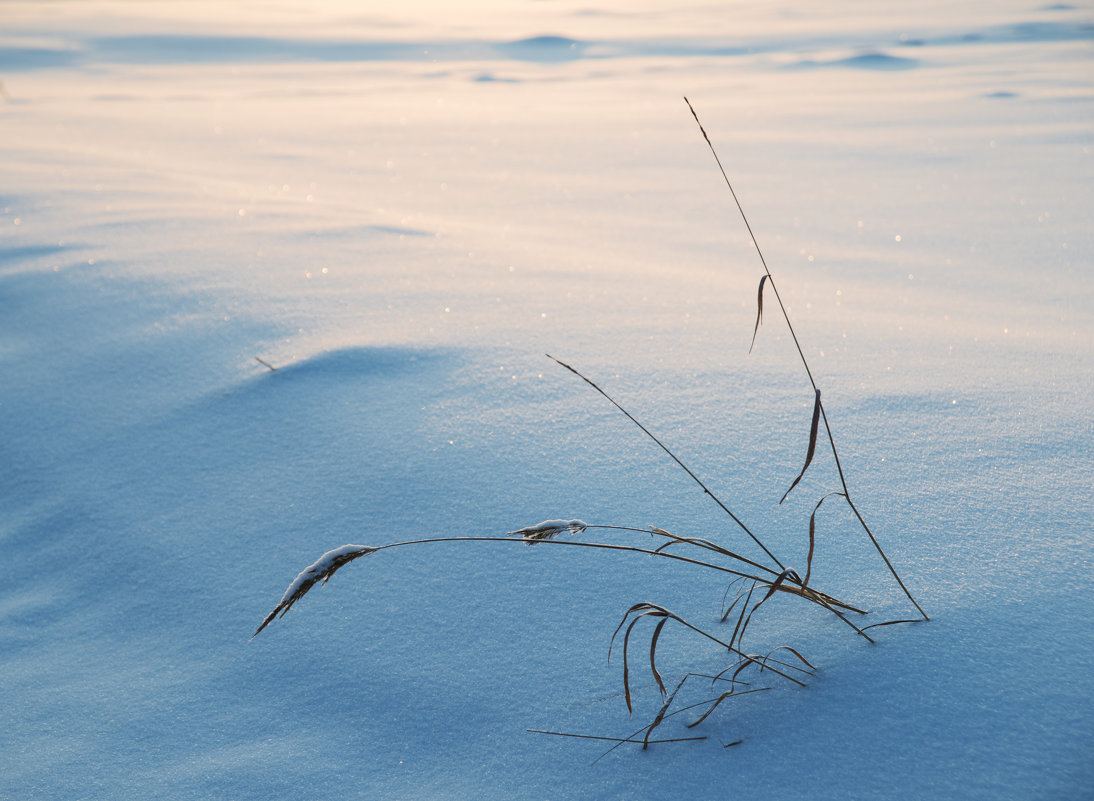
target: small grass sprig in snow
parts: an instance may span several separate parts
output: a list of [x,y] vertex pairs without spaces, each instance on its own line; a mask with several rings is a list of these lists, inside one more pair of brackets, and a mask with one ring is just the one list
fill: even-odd
[[[822,426],[838,472],[840,490],[827,493],[817,502],[810,517],[805,578],[786,564],[659,438],[597,384],[570,365],[548,354],[549,358],[596,390],[671,458],[762,552],[764,557],[748,558],[709,537],[676,535],[656,526],[643,528],[621,525],[590,524],[578,519],[551,519],[498,536],[460,536],[423,538],[372,546],[346,545],[327,552],[297,576],[251,638],[262,632],[277,616],[282,616],[317,583],[326,583],[337,570],[360,557],[391,549],[447,542],[507,542],[643,554],[668,564],[684,564],[730,577],[719,624],[733,627],[730,636],[717,636],[654,602],[635,603],[625,612],[609,642],[609,660],[618,635],[622,630],[623,694],[627,709],[633,713],[631,670],[632,638],[642,620],[655,621],[648,642],[649,668],[663,703],[651,722],[624,738],[528,729],[539,733],[615,742],[610,751],[625,743],[649,744],[704,739],[700,737],[666,737],[652,740],[652,733],[676,714],[703,707],[703,711],[687,727],[699,725],[730,698],[770,688],[753,686],[744,676],[768,674],[803,688],[817,668],[797,650],[784,644],[755,651],[744,644],[755,614],[775,597],[791,597],[824,608],[869,643],[868,629],[916,621],[892,620],[860,627],[849,618],[866,612],[814,588],[812,567],[815,550],[817,513],[826,500],[837,495],[847,503],[896,581],[924,621],[930,619],[913,598],[853,502],[818,387],[762,252],[721,161],[689,100],[684,98],[731,192],[764,268],[757,294],[757,313],[750,349],[754,346],[762,320],[764,287],[773,291],[814,392],[813,414],[804,465],[788,487],[780,503],[797,487],[814,460]],[[669,693],[656,655],[668,623],[722,648],[729,664],[712,675],[688,672]],[[689,680],[703,676],[722,691],[697,703],[677,702],[678,694]],[[591,535],[640,536],[662,540],[651,547],[587,538]],[[725,609],[725,601],[738,584],[734,601]]]

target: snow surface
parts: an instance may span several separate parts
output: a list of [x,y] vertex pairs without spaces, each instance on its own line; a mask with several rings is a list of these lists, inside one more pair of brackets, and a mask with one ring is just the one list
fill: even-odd
[[[1088,3],[972,2],[673,4],[562,0],[546,3],[5,2],[0,9],[0,659],[0,798],[715,799],[1074,799],[1094,797],[1092,462],[1094,13]],[[636,678],[635,719],[626,718],[618,659],[606,664],[608,641],[625,609],[644,600],[715,627],[725,583],[694,568],[627,553],[453,542],[377,553],[347,566],[250,643],[248,639],[299,570],[341,543],[497,534],[549,517],[670,530],[758,554],[690,480],[599,395],[541,354],[563,357],[623,403],[801,571],[811,506],[836,480],[824,449],[785,505],[776,503],[801,465],[813,395],[772,305],[749,356],[760,264],[682,97],[690,97],[730,174],[817,374],[854,496],[932,623],[879,629],[876,647],[791,603],[772,607],[767,634],[801,649],[822,671],[806,690],[779,689],[728,702],[698,729],[709,740],[603,754],[601,743],[526,733],[527,727],[620,737],[646,722],[660,701],[650,677]],[[842,506],[823,507],[812,582],[872,609],[871,620],[909,615],[909,607]],[[665,630],[657,661],[666,678],[724,667],[717,652],[683,631]]]

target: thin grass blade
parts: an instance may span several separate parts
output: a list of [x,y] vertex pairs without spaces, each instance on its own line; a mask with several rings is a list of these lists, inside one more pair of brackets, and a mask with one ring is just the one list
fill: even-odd
[[673,698],[666,698],[654,719],[647,728],[643,737],[643,750],[647,750],[653,732],[662,722],[668,709],[672,702]]
[[663,697],[666,695],[666,689],[661,675],[657,669],[655,662],[655,656],[657,644],[662,631],[669,618],[665,616],[657,625],[651,639],[650,648],[650,662],[651,670],[661,693]]
[[900,620],[895,620],[874,624],[865,627],[861,630],[865,631],[871,628],[910,623],[919,623],[926,622],[922,619],[902,619]]
[[631,623],[628,627],[625,634],[623,648],[623,680],[625,692],[625,699],[629,714],[633,715],[632,698],[629,682],[629,673],[628,650],[629,638],[634,628],[643,615],[639,615]]
[[709,708],[696,720],[687,724],[687,728],[693,728],[699,725],[711,714],[715,711],[722,702],[734,694],[733,691],[727,691],[713,701]]
[[790,581],[800,585],[802,581],[794,569],[786,569],[769,586],[769,588],[763,599],[757,604],[753,611],[770,598],[778,589],[784,581]]
[[620,744],[627,743],[642,744],[646,745],[651,744],[666,743],[699,741],[707,739],[705,736],[681,738],[675,738],[645,741],[626,738],[613,737],[551,731],[547,730],[530,729],[526,729],[526,732],[573,738],[599,740],[619,743]]
[[775,651],[785,650],[791,653],[812,670],[816,670],[816,667],[810,662],[796,649],[790,646],[782,645],[783,646],[778,646],[770,651],[765,658],[765,660],[770,658]]
[[767,273],[760,278],[757,301],[757,315],[751,344],[748,352],[751,353],[755,343],[760,323],[761,323],[763,310],[763,294],[764,284],[770,276]]
[[813,458],[815,451],[821,413],[821,393],[818,388],[815,393],[815,403],[813,411],[808,448],[804,465],[800,473],[790,486],[782,498],[779,503],[781,504],[804,476]]
[[567,533],[573,535],[583,533],[589,525],[583,521],[576,519],[572,520],[547,520],[535,525],[508,532],[506,536],[520,537],[529,545],[551,539],[562,533]]
[[725,623],[731,613],[736,606],[741,600],[743,596],[743,591],[737,595],[734,601],[725,612],[722,617],[720,622]]
[[818,511],[825,500],[834,495],[845,497],[847,496],[841,492],[833,492],[825,495],[818,501],[810,517],[809,526],[809,545],[807,557],[807,566],[806,575],[802,585],[803,588],[807,587],[811,576],[811,565],[813,558],[815,546],[815,519]]

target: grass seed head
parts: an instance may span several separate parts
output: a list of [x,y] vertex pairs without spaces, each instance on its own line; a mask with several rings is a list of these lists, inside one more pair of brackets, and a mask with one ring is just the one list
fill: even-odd
[[337,570],[355,559],[377,551],[376,547],[353,545],[344,545],[322,555],[315,563],[304,569],[288,587],[279,603],[267,616],[252,637],[257,636],[278,614],[282,616],[319,581],[325,583]]
[[560,534],[567,533],[573,535],[580,534],[586,530],[587,524],[580,520],[558,520],[546,520],[538,524],[513,531],[507,533],[507,536],[522,537],[528,545],[533,545],[538,541],[549,540]]

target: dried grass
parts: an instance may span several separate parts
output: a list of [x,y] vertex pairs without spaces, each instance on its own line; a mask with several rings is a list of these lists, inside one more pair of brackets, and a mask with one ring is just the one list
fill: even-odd
[[[622,630],[622,691],[629,714],[634,712],[631,661],[632,639],[644,619],[654,621],[648,644],[649,669],[662,703],[651,721],[625,738],[529,729],[537,733],[614,742],[601,758],[623,744],[640,744],[644,749],[653,744],[700,740],[704,737],[652,738],[653,732],[674,716],[697,708],[704,710],[686,727],[697,727],[732,698],[772,689],[754,686],[742,677],[766,675],[803,688],[817,669],[799,650],[787,645],[777,645],[757,654],[744,646],[754,617],[774,596],[788,596],[826,609],[870,643],[869,629],[930,619],[911,595],[852,500],[819,389],[765,259],[717,152],[690,102],[685,98],[738,208],[763,267],[757,294],[757,312],[750,350],[754,347],[762,320],[765,286],[773,292],[815,395],[805,462],[778,503],[783,503],[813,464],[822,430],[838,475],[839,488],[820,497],[809,518],[805,578],[782,562],[737,515],[674,452],[601,387],[572,366],[548,354],[551,359],[598,392],[671,458],[764,554],[765,559],[750,559],[708,537],[676,535],[662,528],[591,524],[575,519],[553,519],[496,536],[438,537],[368,546],[346,545],[326,553],[297,576],[251,638],[260,634],[277,616],[282,616],[316,584],[328,581],[337,570],[358,558],[387,549],[444,542],[498,542],[551,545],[641,554],[671,563],[684,564],[733,576],[722,602],[721,625],[733,624],[729,639],[714,635],[658,604],[644,601],[629,607],[609,640],[608,659]],[[890,620],[859,628],[847,615],[866,615],[864,611],[812,587],[818,512],[826,500],[835,496],[842,497],[884,561],[894,579],[922,617],[912,620]],[[669,692],[657,653],[670,623],[723,649],[730,663],[714,675],[687,672]],[[689,679],[708,678],[715,695],[692,703],[676,701]],[[653,548],[586,538],[589,534],[657,538],[664,540]],[[726,608],[726,602],[735,587],[735,598]],[[728,748],[739,743],[739,739],[723,745]]]

